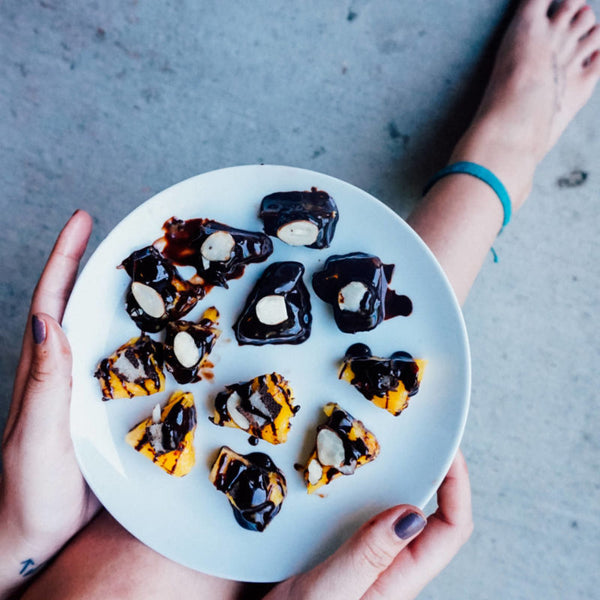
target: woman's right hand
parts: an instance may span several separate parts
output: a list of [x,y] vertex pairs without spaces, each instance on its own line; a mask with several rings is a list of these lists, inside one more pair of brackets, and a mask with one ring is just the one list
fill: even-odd
[[330,558],[309,572],[291,578],[273,588],[264,600],[282,600],[292,598],[307,600],[353,600],[412,599],[448,564],[472,533],[471,495],[467,468],[463,455],[459,450],[437,494],[438,510],[426,520],[419,508],[403,504],[387,510],[368,522]]

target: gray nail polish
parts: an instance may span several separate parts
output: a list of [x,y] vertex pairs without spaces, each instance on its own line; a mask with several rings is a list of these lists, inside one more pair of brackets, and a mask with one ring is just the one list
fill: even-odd
[[426,520],[418,513],[409,513],[398,520],[394,525],[394,531],[397,536],[402,539],[407,539],[422,531],[426,524]]
[[32,315],[32,333],[35,344],[40,344],[45,341],[46,337],[46,327],[44,322],[35,315]]

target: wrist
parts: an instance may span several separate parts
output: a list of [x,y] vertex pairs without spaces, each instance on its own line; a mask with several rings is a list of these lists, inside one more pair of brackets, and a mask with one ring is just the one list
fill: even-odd
[[[21,586],[25,584],[26,579],[23,573],[29,570],[30,565],[24,556],[27,552],[22,543],[14,534],[14,529],[12,524],[2,506],[0,506],[0,600],[4,600],[10,598]],[[25,571],[21,572],[25,566]]]
[[1,499],[0,494],[0,600],[10,599],[19,590],[28,584],[44,565],[55,553],[37,547],[27,541],[19,531],[18,525],[6,509],[6,505]]

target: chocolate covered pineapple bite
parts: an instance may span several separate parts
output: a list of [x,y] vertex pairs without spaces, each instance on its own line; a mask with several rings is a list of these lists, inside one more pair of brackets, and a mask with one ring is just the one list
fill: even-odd
[[159,403],[155,406],[152,415],[135,426],[126,436],[126,442],[143,455],[150,459],[171,476],[182,477],[187,475],[195,464],[195,453],[193,443],[193,439],[197,421],[193,395],[189,392],[177,391],[172,395],[161,412]]
[[388,288],[394,269],[394,264],[385,264],[376,256],[360,252],[355,252],[344,255],[334,255],[327,259],[324,269],[314,274],[312,282],[316,294],[324,301],[332,305],[334,317],[338,327],[342,332],[351,333],[373,329],[384,320],[397,316],[408,316],[412,311],[412,301],[406,296],[397,294]]
[[239,454],[225,445],[220,451],[211,469],[209,477],[216,489],[222,492],[227,496],[237,522],[246,529],[254,531],[262,532],[279,512],[287,493],[287,486],[285,477],[273,462],[266,454],[257,452],[244,455]]
[[94,375],[99,380],[104,400],[149,395],[163,391],[165,386],[165,377],[163,371],[163,363],[162,346],[154,341],[146,334],[128,341],[121,346],[110,356],[100,361]]
[[397,416],[408,406],[409,398],[415,395],[419,390],[420,384],[427,361],[422,359],[414,359],[408,352],[395,352],[388,358],[384,358],[373,356],[369,347],[364,344],[354,344],[348,348],[339,372],[339,378],[349,382],[366,398],[379,407],[389,411],[392,415]]
[[374,460],[380,452],[379,444],[373,433],[367,430],[362,422],[353,417],[336,403],[329,403],[323,408],[328,420],[317,427],[317,434],[314,449],[304,468],[304,477],[307,488],[309,494],[343,475],[352,475],[357,468]]
[[182,221],[173,217],[163,225],[165,235],[154,243],[164,255],[178,265],[192,266],[196,269],[197,274],[206,285],[228,287],[227,280],[242,277],[247,264],[266,261],[274,249],[270,238],[262,232],[252,232],[234,228],[219,222],[207,219],[193,219]]
[[124,268],[132,280],[126,296],[126,310],[135,323],[142,331],[155,333],[159,331],[165,327],[168,321],[178,319],[188,313],[205,294],[203,287],[182,279],[174,265],[163,257],[154,246],[148,246],[134,252],[120,264],[120,268]]
[[215,307],[211,307],[206,310],[198,323],[182,320],[168,323],[164,345],[164,355],[166,367],[180,384],[194,383],[202,380],[202,369],[208,365],[208,357],[220,333],[216,326],[219,318],[219,313]]
[[210,420],[217,425],[241,429],[257,439],[262,439],[273,444],[285,443],[291,425],[291,419],[298,411],[300,407],[293,404],[293,393],[287,381],[277,372],[256,377],[250,381],[229,385],[215,397],[215,411]]
[[329,247],[333,238],[338,218],[338,211],[334,200],[327,192],[318,190],[314,187],[309,191],[277,192],[264,197],[261,203],[260,216],[264,223],[264,229],[267,234],[278,238],[285,243],[292,246],[305,246],[310,248],[321,249]]
[[263,345],[268,344],[298,344],[304,342],[310,335],[312,318],[309,293],[303,281],[304,268],[301,263],[288,261],[273,263],[267,267],[247,299],[243,310],[234,325],[234,331],[239,344]]

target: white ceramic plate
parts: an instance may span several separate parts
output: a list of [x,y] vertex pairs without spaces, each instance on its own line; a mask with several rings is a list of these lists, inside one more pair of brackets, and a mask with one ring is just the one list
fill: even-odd
[[[468,410],[470,387],[470,359],[466,331],[459,306],[436,260],[414,232],[391,210],[361,189],[326,175],[290,167],[261,165],[228,168],[193,177],[156,195],[124,218],[98,247],[77,281],[63,321],[74,353],[71,432],[81,469],[93,492],[120,523],[148,546],[177,562],[212,575],[248,581],[276,581],[305,570],[332,552],[368,518],[388,507],[404,502],[424,506],[442,481],[461,438]],[[214,288],[186,319],[194,320],[210,305],[218,306],[222,334],[212,354],[215,379],[181,387],[167,373],[167,391],[153,396],[103,402],[94,372],[98,362],[139,332],[124,310],[124,296],[130,278],[117,266],[127,255],[162,236],[162,223],[175,214],[178,218],[211,218],[244,230],[263,230],[257,214],[262,197],[276,191],[306,190],[314,186],[327,191],[337,201],[340,217],[331,248],[323,250],[289,247],[274,238],[274,252],[267,262],[248,266],[242,279],[230,281],[230,290]],[[330,308],[312,292],[311,278],[329,255],[362,250],[379,256],[383,262],[396,264],[391,288],[413,299],[413,314],[384,321],[373,331],[352,335],[338,331]],[[268,263],[281,260],[297,260],[306,266],[305,282],[311,293],[313,323],[311,337],[302,345],[238,346],[231,328],[248,294]],[[226,385],[276,370],[288,379],[302,408],[294,420],[287,443],[275,447],[261,440],[256,448],[249,445],[245,432],[216,426],[209,422],[214,395]],[[210,466],[222,444],[242,453],[257,451],[267,452],[287,477],[288,494],[280,513],[263,533],[247,531],[237,524],[225,495],[217,491],[208,480]],[[306,495],[304,483],[293,464],[305,461],[314,441],[314,427],[323,420],[322,405],[335,400],[373,431],[382,445],[378,459],[322,489],[323,495]],[[124,442],[127,430],[149,415],[155,403],[164,403],[174,389],[193,390],[198,411],[198,425],[195,436],[197,463],[189,475],[180,479],[171,477]],[[375,355],[386,356],[399,349],[428,360],[421,389],[398,418],[372,405],[348,383],[337,380],[337,369],[347,347],[356,341],[368,344]]]

